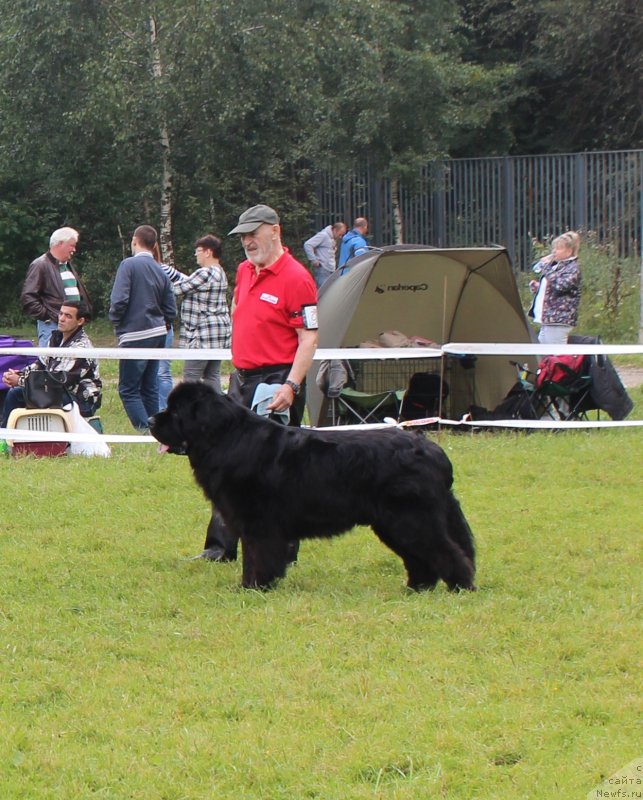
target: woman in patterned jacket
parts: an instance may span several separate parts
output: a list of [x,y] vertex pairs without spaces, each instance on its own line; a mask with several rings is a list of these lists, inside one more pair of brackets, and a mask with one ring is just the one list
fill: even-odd
[[541,326],[538,336],[539,342],[543,344],[554,344],[567,343],[568,335],[577,322],[581,288],[581,276],[578,258],[580,235],[574,231],[569,231],[552,240],[552,253],[540,260],[533,267],[533,271],[540,276],[540,280],[531,280],[529,286],[535,297],[529,315]]
[[[195,253],[198,269],[190,275],[181,277],[172,284],[177,299],[182,297],[179,347],[191,349],[216,348],[230,348],[231,323],[227,299],[227,279],[220,262],[222,241],[210,233],[195,241]],[[182,379],[194,382],[202,381],[221,393],[220,360],[186,360]]]

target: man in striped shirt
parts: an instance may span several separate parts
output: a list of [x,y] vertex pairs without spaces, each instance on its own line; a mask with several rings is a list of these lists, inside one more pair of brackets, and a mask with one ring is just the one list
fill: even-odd
[[64,302],[83,302],[91,312],[91,303],[78,274],[70,262],[71,256],[76,252],[79,236],[79,232],[68,226],[52,232],[49,251],[33,261],[29,266],[21,295],[22,309],[37,322],[38,343],[40,347],[46,347],[52,333],[57,330],[59,309]]

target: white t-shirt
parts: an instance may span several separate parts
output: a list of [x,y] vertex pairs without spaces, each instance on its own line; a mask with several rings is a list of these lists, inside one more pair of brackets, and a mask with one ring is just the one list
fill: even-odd
[[539,324],[542,324],[542,315],[547,285],[547,278],[542,278],[540,282],[539,287],[534,304],[534,321]]

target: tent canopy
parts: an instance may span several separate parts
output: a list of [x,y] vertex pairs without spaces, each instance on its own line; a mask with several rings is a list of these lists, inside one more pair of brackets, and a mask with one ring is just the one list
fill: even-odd
[[[382,331],[397,330],[409,336],[420,336],[441,345],[450,342],[507,342],[528,343],[534,340],[522,306],[507,249],[497,246],[474,248],[432,248],[425,246],[393,246],[365,254],[353,260],[347,273],[342,276],[338,270],[324,285],[319,296],[319,348],[354,347],[365,341],[375,339]],[[455,358],[445,373],[445,380],[462,385],[460,392],[452,392],[455,406],[450,409],[451,416],[463,413],[471,403],[493,409],[516,381],[516,371],[510,363],[511,357],[479,356],[472,370],[462,375]],[[313,424],[324,424],[323,396],[314,384],[319,365],[317,360],[308,377],[309,410]],[[406,388],[410,372],[401,386],[379,386],[381,390]]]

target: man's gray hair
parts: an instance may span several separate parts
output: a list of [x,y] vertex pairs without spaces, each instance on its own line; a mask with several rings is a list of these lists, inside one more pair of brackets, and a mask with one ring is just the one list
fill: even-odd
[[70,227],[65,227],[58,229],[51,234],[49,246],[52,247],[62,243],[67,242],[72,240],[77,241],[79,237],[79,232]]

